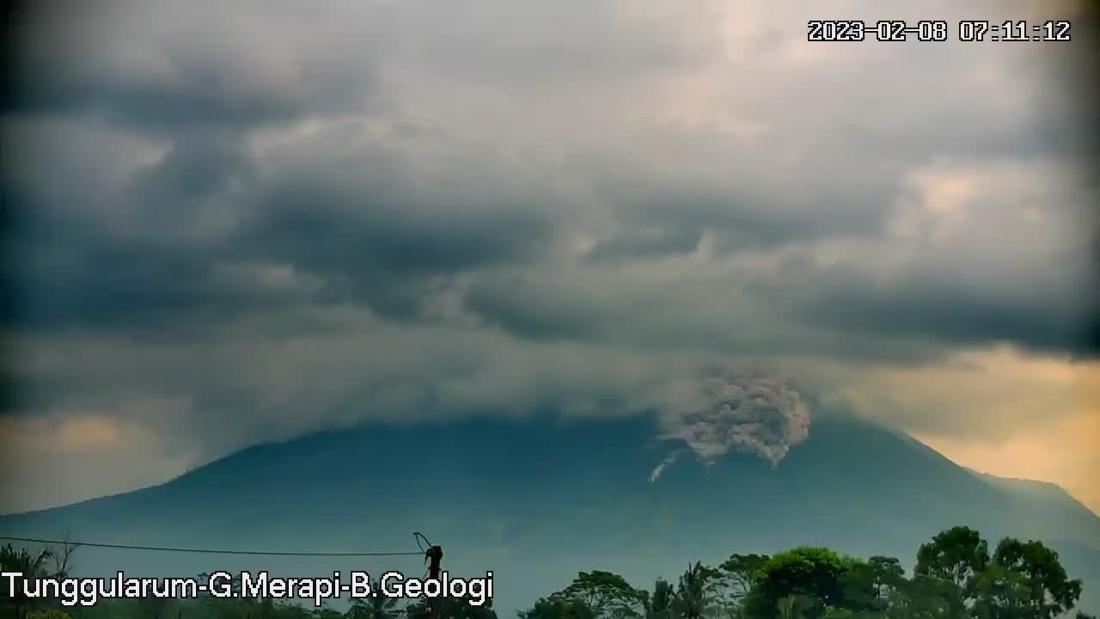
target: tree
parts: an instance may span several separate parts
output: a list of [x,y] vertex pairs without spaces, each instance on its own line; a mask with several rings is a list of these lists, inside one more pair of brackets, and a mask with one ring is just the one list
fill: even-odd
[[842,597],[832,601],[832,609],[844,608],[860,613],[864,616],[894,615],[907,604],[908,589],[910,584],[898,559],[884,556],[872,556],[867,561],[851,560],[840,579]]
[[[843,606],[842,576],[854,563],[852,559],[841,556],[828,548],[801,547],[772,556],[762,567],[760,576],[746,601],[746,607],[751,617],[773,617],[782,612],[798,612],[808,617],[821,617],[828,606]],[[791,598],[784,610],[780,608],[780,600]],[[802,610],[809,603],[811,608]]]
[[675,593],[672,585],[663,579],[658,578],[655,582],[653,592],[649,599],[646,615],[647,619],[672,619],[673,615],[673,606],[675,599]]
[[56,578],[64,578],[68,576],[71,568],[72,556],[78,545],[69,541],[70,538],[66,535],[59,548],[49,548],[50,558],[49,572]]
[[632,587],[619,575],[605,571],[595,570],[591,572],[580,572],[571,584],[559,593],[560,597],[582,600],[598,617],[634,617],[641,616],[647,604],[647,594]]
[[703,616],[710,611],[715,598],[717,582],[720,575],[719,570],[697,563],[689,564],[688,568],[680,578],[673,606],[676,613],[686,619],[694,619]]
[[976,577],[986,568],[990,560],[987,544],[975,530],[962,526],[958,526],[942,532],[933,537],[931,542],[921,545],[918,551],[915,574],[951,581],[962,592],[964,600],[973,598],[973,589]]
[[[565,590],[539,600],[532,609],[519,614],[525,619],[594,619],[606,617],[644,617],[648,619],[694,619],[702,617],[736,617],[742,619],[1051,619],[1071,613],[1081,594],[1081,581],[1070,579],[1055,552],[1039,542],[1003,538],[991,557],[986,543],[977,532],[964,526],[942,531],[920,547],[913,577],[908,579],[899,559],[875,555],[865,560],[844,556],[828,548],[800,547],[771,556],[734,554],[717,568],[691,562],[674,587],[661,578],[655,582],[652,594],[634,589],[619,576],[608,572],[582,572]],[[1078,611],[1075,619],[1097,619]]]
[[896,600],[892,607],[891,616],[907,619],[962,619],[969,616],[964,604],[961,591],[952,581],[918,574],[898,592]]
[[762,569],[769,559],[768,555],[752,554],[738,554],[734,553],[719,566],[721,574],[718,596],[718,604],[731,616],[735,616],[744,599],[749,593],[759,577]]
[[[9,543],[0,548],[0,571],[7,572],[17,572],[23,575],[15,580],[15,595],[9,598],[16,611],[16,617],[21,616],[21,609],[27,607],[32,601],[23,594],[23,580],[49,577],[50,573],[48,566],[54,555],[53,551],[48,548],[43,549],[37,553],[31,553],[25,547],[17,550]],[[7,597],[7,590],[3,596]]]
[[820,608],[820,600],[812,596],[796,594],[780,598],[776,604],[776,609],[779,619],[800,619],[819,616],[824,610]]
[[[439,598],[436,600],[440,619],[497,619],[497,615],[491,607],[491,600],[484,605],[476,606],[470,604],[471,599],[463,598]],[[427,599],[422,599],[406,607],[405,614],[409,619],[428,619],[431,615]],[[553,615],[540,615],[548,617]]]
[[559,595],[553,595],[547,598],[540,598],[531,609],[518,613],[522,619],[596,619],[596,613],[581,600],[563,597]]
[[998,545],[991,563],[977,578],[975,587],[976,593],[975,615],[979,617],[1048,619],[1069,612],[1080,598],[1082,587],[1080,580],[1071,580],[1060,563],[1057,553],[1037,541],[1022,542],[1013,538],[1004,538]]
[[358,598],[353,601],[347,616],[353,619],[390,619],[399,616],[401,612],[398,608],[398,599],[379,594],[382,588],[379,582],[371,583],[370,590],[375,593],[367,598]]
[[519,613],[523,617],[533,619],[545,619],[560,617],[580,619],[603,617],[642,617],[650,606],[647,592],[633,588],[619,575],[605,571],[595,570],[591,572],[582,572],[564,589],[538,601],[530,610]]

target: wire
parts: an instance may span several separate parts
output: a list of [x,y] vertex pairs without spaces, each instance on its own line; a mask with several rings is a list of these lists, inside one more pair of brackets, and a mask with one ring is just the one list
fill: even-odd
[[[426,552],[432,545],[431,543],[425,535],[418,531],[414,531],[413,535],[416,542],[421,551],[422,552]],[[421,544],[421,540],[423,540],[424,544]]]
[[422,556],[423,552],[419,551],[413,552],[292,552],[270,551],[253,551],[154,546],[147,546],[82,542],[67,540],[53,540],[4,536],[0,536],[0,540],[5,540],[58,545],[83,546],[88,547],[113,549],[204,554],[237,555],[268,556],[289,556],[346,557],[381,556]]

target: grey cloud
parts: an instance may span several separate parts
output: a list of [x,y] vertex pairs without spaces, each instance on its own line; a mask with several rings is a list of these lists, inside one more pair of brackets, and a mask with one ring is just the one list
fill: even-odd
[[1067,288],[1053,276],[1040,281],[1011,277],[999,283],[953,279],[928,264],[921,271],[897,273],[887,282],[877,281],[875,274],[852,268],[824,268],[807,259],[790,259],[778,272],[758,273],[700,274],[696,282],[680,283],[659,278],[647,283],[606,274],[607,282],[601,286],[595,276],[586,282],[554,282],[537,278],[489,280],[470,287],[465,297],[465,308],[491,325],[523,338],[583,340],[654,347],[701,347],[734,353],[827,355],[837,358],[886,360],[899,363],[942,356],[954,347],[1005,342],[1040,352],[1068,352],[1088,359],[1100,352],[1088,331],[1098,304],[1087,290]]
[[186,215],[193,215],[194,203],[227,190],[227,185],[235,178],[240,179],[249,173],[252,164],[250,156],[243,147],[240,135],[233,133],[228,135],[189,133],[177,137],[168,152],[155,164],[136,171],[132,178],[129,197],[144,218],[157,219],[148,215],[149,211],[177,210]]
[[419,165],[400,146],[432,138],[395,126],[391,143],[370,147],[355,139],[350,151],[321,139],[257,154],[245,149],[240,132],[189,132],[179,135],[158,160],[134,171],[119,189],[90,183],[89,204],[78,190],[52,195],[35,179],[15,179],[12,184],[26,189],[9,192],[19,216],[13,226],[17,265],[11,286],[16,306],[8,315],[13,324],[39,329],[155,329],[192,334],[195,326],[230,319],[248,311],[292,310],[305,304],[365,303],[378,312],[395,317],[417,317],[427,299],[447,278],[466,270],[534,259],[551,237],[553,222],[536,202],[545,199],[530,187],[511,187],[492,179],[500,175],[493,162],[466,166],[457,151],[443,155],[433,177],[413,171]]
[[[582,270],[582,274],[565,267],[518,276],[484,277],[463,290],[463,308],[486,326],[531,341],[569,341],[633,347],[648,354],[667,351],[735,355],[811,355],[852,362],[881,361],[902,364],[935,361],[952,351],[950,344],[931,337],[925,332],[915,333],[898,329],[881,331],[865,329],[860,325],[838,325],[829,322],[829,313],[803,315],[811,300],[776,286],[772,279],[746,270],[717,273],[686,267],[646,280],[634,268],[617,262],[600,265],[599,271]],[[789,272],[781,282],[811,276],[809,267],[795,275]],[[827,284],[821,290],[825,296],[835,292]]]
[[[750,190],[741,195],[735,188],[729,197],[700,196],[690,189],[638,207],[622,209],[620,228],[610,238],[602,240],[591,250],[589,257],[594,260],[655,257],[689,254],[696,250],[706,233],[712,236],[712,248],[719,253],[764,249],[835,236],[861,236],[873,233],[881,226],[887,209],[865,209],[845,212],[844,207],[834,208],[839,197],[807,187],[798,202],[785,204],[782,196],[764,197]],[[888,192],[878,194],[883,203],[888,199]]]
[[[234,149],[201,141],[176,144],[160,162],[138,173],[122,196],[117,219],[79,211],[43,211],[32,216],[25,232],[49,231],[48,243],[19,243],[21,260],[13,287],[24,323],[41,328],[155,328],[169,330],[228,318],[243,311],[311,303],[362,302],[389,315],[415,316],[435,278],[502,262],[526,261],[536,255],[549,233],[549,223],[535,211],[521,211],[446,194],[416,197],[414,188],[379,184],[347,169],[345,176],[328,172],[319,177],[254,174],[252,161]],[[204,226],[204,218],[229,218],[224,225]]]
[[626,302],[607,308],[602,308],[582,294],[565,291],[560,297],[523,282],[513,280],[495,285],[478,285],[469,289],[463,298],[463,307],[490,325],[498,327],[518,337],[536,339],[599,340],[602,329],[630,305]]
[[[556,224],[540,202],[547,199],[529,187],[504,185],[496,177],[507,172],[490,164],[469,165],[461,159],[462,151],[447,152],[429,172],[416,173],[418,163],[398,147],[356,147],[352,152],[333,151],[322,142],[318,148],[274,155],[261,164],[264,169],[232,241],[241,255],[294,265],[327,281],[329,291],[350,301],[363,300],[377,311],[394,316],[414,315],[438,280],[467,271],[535,260],[551,241]],[[415,133],[397,140],[423,141],[430,138]]]
[[[729,77],[730,109],[763,127],[756,137],[660,122],[607,122],[605,140],[585,135],[588,119],[549,118],[517,127],[513,142],[502,142],[494,119],[448,117],[448,102],[401,99],[445,73],[456,83],[455,104],[478,82],[510,86],[497,97],[510,112],[522,113],[546,91],[517,77],[544,57],[564,75],[588,76],[559,83],[562,93],[592,94],[594,120],[612,121],[598,99],[646,104],[648,78],[711,70],[720,52],[721,33],[688,20],[665,33],[654,15],[619,15],[609,6],[582,20],[590,9],[572,5],[523,21],[519,33],[504,29],[501,15],[478,13],[456,23],[434,22],[420,51],[399,43],[397,34],[422,22],[426,7],[411,5],[390,12],[347,5],[297,16],[247,7],[225,13],[220,25],[201,6],[156,13],[133,6],[116,23],[84,13],[75,5],[59,4],[23,41],[30,80],[17,90],[28,98],[7,112],[79,113],[51,105],[51,100],[95,108],[144,130],[144,118],[161,123],[170,150],[157,162],[137,171],[122,193],[91,191],[95,200],[120,202],[122,215],[39,216],[52,239],[27,250],[22,288],[33,301],[24,313],[50,324],[125,325],[159,315],[158,324],[208,320],[261,306],[361,302],[388,316],[415,316],[444,287],[460,297],[468,313],[521,337],[559,337],[597,341],[720,342],[732,349],[752,342],[724,331],[779,333],[776,350],[824,352],[848,330],[909,342],[926,335],[941,346],[1008,340],[1047,349],[1069,347],[1087,313],[1061,285],[1048,317],[1017,295],[968,295],[973,280],[929,281],[918,276],[934,262],[893,271],[884,286],[857,264],[824,273],[809,260],[802,268],[725,271],[725,260],[776,261],[768,253],[813,252],[816,245],[856,240],[884,245],[909,166],[960,142],[944,141],[961,127],[994,140],[1004,126],[1032,128],[1037,117],[1016,95],[990,102],[997,114],[973,115],[955,90],[928,94],[919,103],[903,95],[934,75],[897,49],[883,51],[906,70],[886,74],[887,84],[852,83],[833,98],[808,94],[854,76],[854,68],[828,61],[782,64],[787,33],[771,32],[770,57]],[[693,283],[620,282],[602,263],[638,264],[654,258],[685,258],[708,242]],[[576,234],[592,235],[583,286],[540,281],[567,252]],[[276,292],[224,276],[249,272],[302,279]],[[357,118],[300,135],[286,125],[296,119],[324,120],[343,113]],[[255,147],[260,126],[285,140],[279,146]],[[584,25],[568,32],[572,53],[560,48],[561,30],[542,23]],[[375,89],[387,106],[365,111],[362,98]],[[70,37],[54,49],[42,43],[50,28]],[[41,201],[51,188],[28,185],[25,202]],[[501,67],[502,50],[521,50],[513,68]],[[589,78],[610,73],[622,79],[607,89]],[[327,37],[303,37],[307,25],[326,26]],[[509,285],[495,271],[523,264]],[[984,67],[996,60],[977,52],[966,61]],[[852,103],[860,92],[878,103],[870,109]],[[766,315],[776,323],[763,329],[748,326]],[[862,59],[864,68],[882,68],[881,61]],[[728,329],[720,324],[723,308],[731,313]],[[486,143],[473,138],[482,128],[492,139]],[[900,347],[882,343],[884,358]],[[699,32],[697,43],[679,36]]]
[[374,80],[365,51],[348,37],[306,38],[294,35],[294,28],[324,27],[325,13],[294,13],[252,6],[224,12],[204,3],[161,5],[158,9],[139,3],[120,1],[93,6],[66,0],[49,0],[28,10],[13,45],[11,87],[0,101],[0,110],[8,113],[91,114],[123,126],[162,134],[185,130],[221,130],[283,122],[309,114],[361,110],[367,104]]
[[164,329],[175,323],[217,320],[277,298],[253,286],[245,288],[218,275],[224,260],[231,256],[230,249],[201,235],[199,219],[211,196],[222,193],[225,185],[248,163],[238,146],[226,141],[189,138],[176,143],[159,161],[136,171],[120,190],[92,182],[86,195],[76,191],[57,193],[24,190],[10,195],[14,216],[10,233],[16,259],[11,285],[13,311],[9,318],[15,326],[49,330],[85,330]]
[[596,262],[608,260],[640,258],[690,254],[695,252],[703,238],[704,229],[696,226],[667,226],[638,224],[617,232],[611,238],[600,240],[590,251],[587,257]]
[[[411,204],[401,192],[373,191],[371,187],[352,188],[327,186],[316,179],[301,184],[277,182],[273,187],[263,190],[251,218],[245,222],[247,241],[263,253],[292,260],[321,271],[346,272],[381,270],[398,274],[449,272],[509,259],[519,258],[532,252],[546,233],[546,225],[537,215],[499,207],[443,204],[433,205]],[[436,199],[448,200],[444,194]]]
[[915,279],[900,279],[884,286],[870,282],[841,278],[830,289],[819,283],[813,299],[807,301],[800,311],[804,317],[845,330],[885,334],[904,334],[963,345],[968,343],[979,345],[991,342],[1011,342],[1026,348],[1044,352],[1069,352],[1081,357],[1096,357],[1100,352],[1097,342],[1088,332],[1091,317],[1096,315],[1097,305],[1084,290],[1059,290],[1043,282],[1030,282],[1030,286],[1004,296],[942,281]]

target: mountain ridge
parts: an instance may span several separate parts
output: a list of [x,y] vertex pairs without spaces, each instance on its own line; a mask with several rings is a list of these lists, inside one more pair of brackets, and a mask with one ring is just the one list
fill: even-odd
[[[468,572],[495,571],[502,608],[517,608],[557,588],[581,569],[610,569],[643,586],[659,575],[674,577],[690,559],[718,563],[732,552],[771,552],[798,545],[827,545],[852,555],[888,554],[910,565],[918,545],[943,528],[961,524],[977,527],[992,543],[1004,535],[1043,540],[1061,552],[1071,574],[1086,580],[1086,601],[1100,582],[1100,518],[1065,493],[1035,492],[958,466],[940,453],[904,433],[853,417],[826,414],[815,419],[807,439],[776,464],[735,452],[705,463],[691,456],[682,442],[659,439],[654,419],[476,418],[414,426],[367,425],[249,447],[155,486],[60,507],[0,517],[0,532],[48,538],[66,534],[83,541],[252,549],[401,551],[412,548],[411,530],[421,530],[446,548],[450,568]],[[91,573],[118,568],[148,572],[196,573],[215,566],[187,557],[154,557],[123,553],[88,553],[77,564]],[[293,572],[314,569],[320,562],[259,562],[235,559],[227,564]],[[652,483],[648,475],[676,449],[684,453]]]

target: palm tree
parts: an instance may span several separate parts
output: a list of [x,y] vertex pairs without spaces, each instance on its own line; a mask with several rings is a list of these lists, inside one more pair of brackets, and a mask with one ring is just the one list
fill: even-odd
[[716,574],[715,570],[696,561],[695,565],[690,563],[686,572],[680,577],[678,589],[676,595],[676,607],[678,614],[686,619],[696,619],[705,615],[710,608],[714,595],[714,578]]
[[44,578],[49,576],[47,562],[55,555],[47,548],[33,555],[24,548],[16,551],[11,544],[7,544],[0,549],[0,571],[21,573],[21,577],[16,579],[14,595],[10,599],[15,608],[17,617],[21,616],[21,610],[29,601],[23,593],[23,580]]

